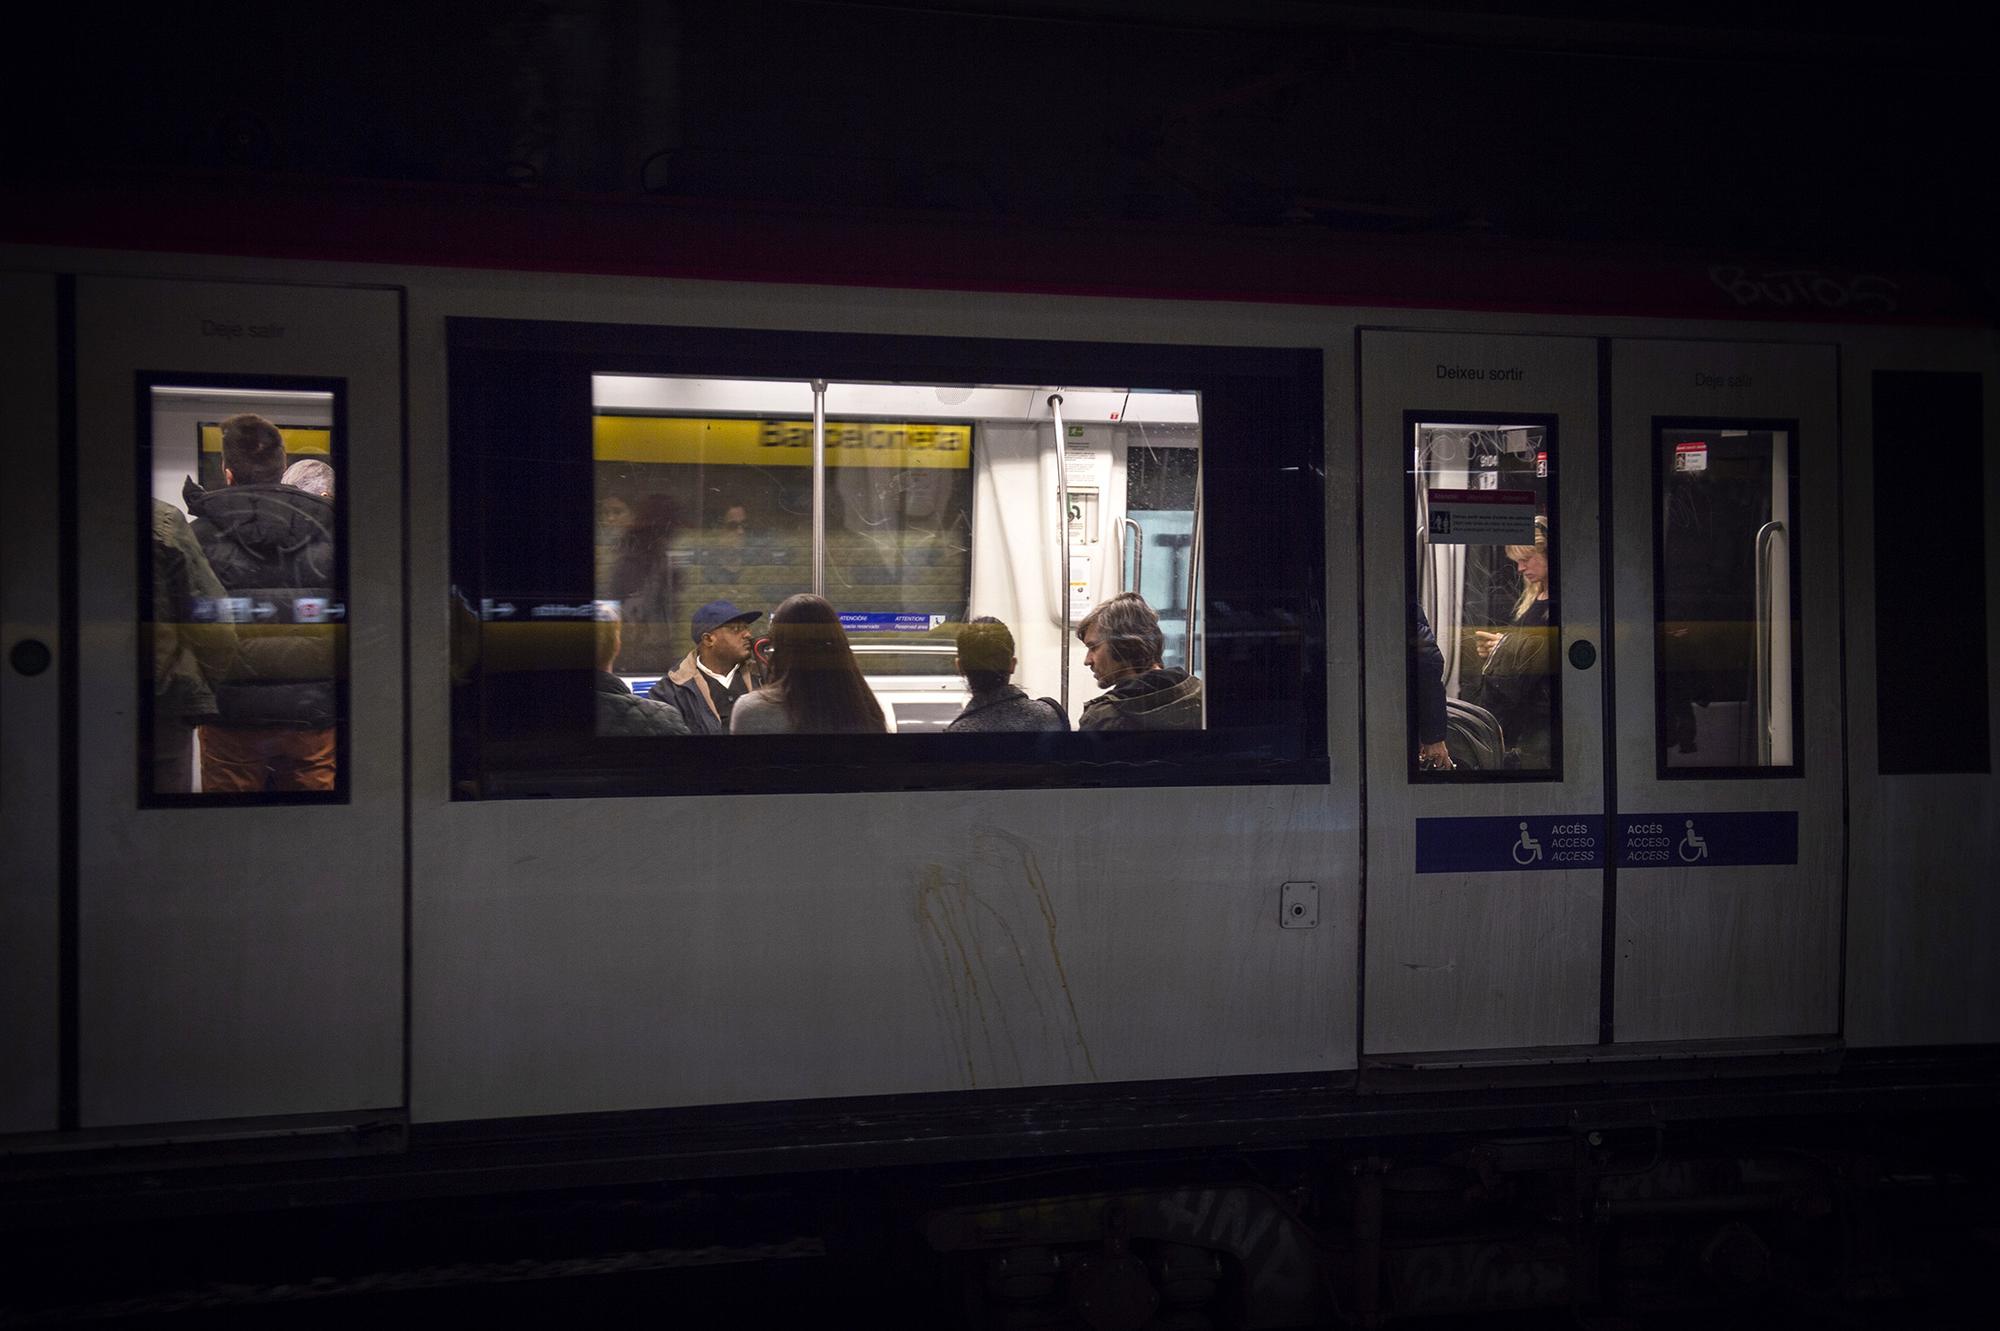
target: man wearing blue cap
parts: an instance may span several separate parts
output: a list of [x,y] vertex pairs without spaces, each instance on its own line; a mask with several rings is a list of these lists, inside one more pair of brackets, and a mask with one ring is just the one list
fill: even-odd
[[695,648],[649,691],[650,698],[677,706],[692,735],[728,734],[731,711],[735,702],[763,682],[751,650],[751,627],[763,612],[742,610],[727,600],[715,600],[700,607],[691,618]]

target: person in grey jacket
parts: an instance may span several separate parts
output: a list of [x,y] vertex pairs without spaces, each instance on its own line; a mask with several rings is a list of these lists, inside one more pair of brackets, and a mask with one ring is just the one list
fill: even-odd
[[1075,633],[1086,648],[1085,663],[1105,693],[1085,704],[1078,730],[1200,730],[1205,716],[1201,681],[1184,670],[1162,666],[1164,642],[1157,615],[1138,593],[1126,592],[1100,603],[1080,622]]
[[609,602],[598,603],[595,627],[596,673],[593,680],[596,732],[600,736],[648,737],[689,735],[689,728],[677,706],[637,696],[613,670],[622,647],[621,624],[617,608]]
[[947,733],[1049,732],[1069,730],[1068,719],[1054,699],[1033,699],[1009,681],[1018,664],[1013,636],[1006,624],[992,616],[983,616],[970,621],[958,636],[955,666],[965,677],[972,696],[962,710],[945,728]]

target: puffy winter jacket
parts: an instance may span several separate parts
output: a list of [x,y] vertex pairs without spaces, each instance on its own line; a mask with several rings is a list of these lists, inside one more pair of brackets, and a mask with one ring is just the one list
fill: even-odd
[[636,696],[619,676],[598,671],[593,683],[596,717],[596,732],[601,736],[652,737],[671,735],[686,736],[689,731],[680,711],[670,704]]
[[248,614],[236,623],[240,659],[234,673],[214,687],[220,724],[227,726],[288,726],[311,730],[333,726],[337,720],[336,681],[342,668],[344,625],[325,622],[300,622],[298,601],[308,597],[331,603],[336,581],[333,506],[328,500],[282,484],[238,485],[208,492],[189,479],[183,491],[203,553],[229,596],[248,602]]
[[1203,722],[1202,681],[1177,668],[1162,667],[1118,682],[1109,691],[1086,703],[1079,720],[1078,730],[1200,730]]

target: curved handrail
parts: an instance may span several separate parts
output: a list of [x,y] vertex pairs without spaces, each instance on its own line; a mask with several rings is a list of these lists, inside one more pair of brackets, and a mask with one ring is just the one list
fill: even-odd
[[1773,751],[1771,729],[1773,608],[1771,604],[1774,581],[1769,566],[1771,549],[1776,538],[1784,534],[1785,524],[1773,519],[1760,528],[1755,539],[1755,601],[1757,620],[1755,634],[1756,662],[1755,670],[1757,734],[1759,765],[1771,766]]

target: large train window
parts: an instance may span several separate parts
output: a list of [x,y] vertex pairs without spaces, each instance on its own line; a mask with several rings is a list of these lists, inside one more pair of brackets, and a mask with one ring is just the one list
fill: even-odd
[[451,320],[455,788],[460,798],[583,794],[1320,781],[1326,778],[1319,356],[1314,351],[1126,346]]
[[1799,774],[1803,660],[1798,607],[1798,475],[1793,422],[1658,420],[1655,425],[1656,558],[1655,692],[1659,775],[1664,778]]
[[139,781],[142,804],[339,801],[345,797],[346,566],[341,488],[343,418],[341,385],[333,382],[147,375],[139,380],[140,732]]
[[1561,744],[1557,650],[1561,624],[1555,531],[1555,420],[1456,413],[1444,418],[1412,413],[1407,417],[1410,600],[1407,608],[1409,752],[1413,780],[1559,779]]

